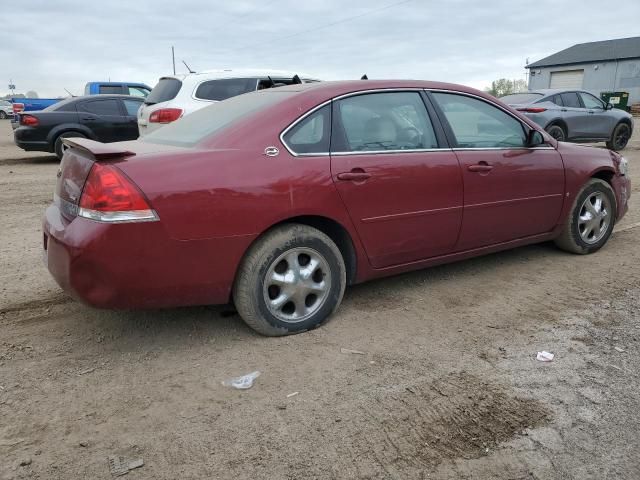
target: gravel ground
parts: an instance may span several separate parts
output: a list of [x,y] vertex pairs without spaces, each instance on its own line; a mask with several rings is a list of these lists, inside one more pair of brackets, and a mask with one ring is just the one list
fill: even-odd
[[[640,269],[640,192],[635,182],[630,211],[605,248],[588,258],[566,254],[545,243],[355,286],[347,291],[343,305],[331,322],[319,330],[288,338],[263,338],[250,331],[236,315],[205,307],[139,312],[96,311],[66,298],[41,264],[41,214],[52,197],[57,162],[51,155],[26,153],[14,146],[8,121],[0,123],[0,356],[0,479],[111,479],[107,458],[112,455],[144,459],[144,465],[128,473],[131,479],[215,478],[252,479],[640,479]],[[255,370],[263,372],[252,389],[240,392],[221,386],[221,380]],[[633,175],[640,179],[640,134],[625,151]],[[534,359],[540,349],[556,353],[555,361],[544,364]],[[340,352],[344,347],[364,354]]]

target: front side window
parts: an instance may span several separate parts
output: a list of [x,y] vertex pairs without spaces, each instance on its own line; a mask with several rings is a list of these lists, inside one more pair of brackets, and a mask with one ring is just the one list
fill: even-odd
[[80,109],[86,112],[92,113],[98,115],[115,115],[120,116],[121,114],[117,99],[110,99],[108,100],[97,100],[93,101],[85,102],[79,105]]
[[130,86],[128,88],[128,94],[134,96],[143,97],[143,98],[148,96],[149,92],[149,90],[142,87],[138,87]]
[[522,123],[502,110],[482,100],[463,95],[446,93],[434,93],[433,97],[443,112],[445,117],[451,128],[459,148],[517,148],[526,146],[526,136]]
[[580,101],[576,92],[567,92],[560,95],[562,99],[564,106],[572,108],[582,108]]
[[337,102],[338,125],[342,128],[337,128],[332,145],[332,152],[356,152],[413,150],[437,148],[438,146],[434,130],[419,92],[390,92],[365,94],[346,98]]
[[197,88],[195,94],[195,98],[206,100],[221,101],[245,93],[256,90],[258,82],[256,78],[233,78],[231,79],[222,79],[207,81],[200,84]]
[[297,124],[284,135],[283,139],[289,148],[297,154],[308,154],[329,153],[331,114],[331,105],[327,104]]
[[592,95],[584,92],[580,92],[580,96],[584,104],[585,108],[592,109],[604,109],[603,103]]
[[142,105],[142,101],[134,100],[123,100],[127,114],[127,115],[132,116],[136,116],[141,105]]

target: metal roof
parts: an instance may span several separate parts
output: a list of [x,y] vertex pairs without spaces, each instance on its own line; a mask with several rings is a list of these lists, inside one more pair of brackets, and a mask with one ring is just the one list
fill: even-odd
[[530,64],[525,68],[531,68],[593,62],[617,60],[617,59],[640,58],[640,37],[631,37],[627,38],[601,41],[577,44],[573,46]]

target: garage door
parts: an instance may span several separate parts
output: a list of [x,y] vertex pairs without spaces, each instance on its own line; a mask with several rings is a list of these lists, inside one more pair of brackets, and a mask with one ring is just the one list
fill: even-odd
[[551,72],[550,88],[557,89],[565,89],[582,88],[583,82],[584,70],[572,70],[570,71],[565,71]]

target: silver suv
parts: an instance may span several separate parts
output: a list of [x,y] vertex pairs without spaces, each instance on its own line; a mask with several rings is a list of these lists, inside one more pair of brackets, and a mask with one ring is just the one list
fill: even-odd
[[581,90],[565,90],[543,89],[522,93],[518,93],[501,97],[500,100],[524,114],[541,126],[558,141],[569,141],[578,143],[606,141],[608,149],[621,150],[625,148],[633,132],[633,117],[625,111],[613,108],[612,104],[606,104],[589,92]]

